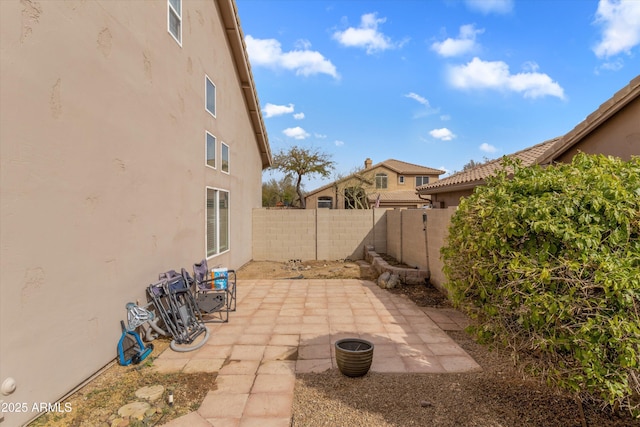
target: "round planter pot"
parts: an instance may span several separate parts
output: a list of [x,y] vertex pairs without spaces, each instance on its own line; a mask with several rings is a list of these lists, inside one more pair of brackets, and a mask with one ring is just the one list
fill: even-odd
[[365,375],[370,369],[373,357],[374,346],[372,342],[357,338],[348,338],[339,340],[335,344],[336,362],[341,373],[350,377],[357,377]]

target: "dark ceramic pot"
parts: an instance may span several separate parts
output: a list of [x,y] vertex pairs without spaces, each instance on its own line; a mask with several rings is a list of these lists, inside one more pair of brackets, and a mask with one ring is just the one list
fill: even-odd
[[369,370],[372,363],[374,347],[373,343],[359,338],[348,338],[339,340],[335,344],[336,362],[341,373],[350,377],[357,377],[365,375]]

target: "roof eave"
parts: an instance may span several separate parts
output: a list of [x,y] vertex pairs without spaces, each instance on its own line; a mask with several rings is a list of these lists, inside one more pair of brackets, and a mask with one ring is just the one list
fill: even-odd
[[640,95],[640,75],[631,80],[630,84],[620,90],[612,97],[601,105],[597,110],[592,113],[584,120],[562,137],[560,142],[551,146],[536,162],[543,165],[548,164],[566,152],[626,106],[634,100]]
[[262,161],[262,168],[265,169],[271,166],[273,161],[266,129],[262,115],[258,96],[250,65],[238,14],[237,7],[234,0],[217,0],[226,35],[230,45],[234,61],[242,90]]
[[443,185],[439,187],[429,188],[425,188],[417,189],[417,193],[420,195],[430,195],[434,194],[447,193],[472,189],[480,185],[485,185],[486,183],[485,179],[482,179],[458,184],[447,185]]

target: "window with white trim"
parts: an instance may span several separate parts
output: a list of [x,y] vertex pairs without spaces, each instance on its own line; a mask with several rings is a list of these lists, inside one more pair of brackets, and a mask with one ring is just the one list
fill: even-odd
[[405,182],[405,177],[402,175],[400,175],[399,178],[399,184],[404,184]]
[[182,40],[181,39],[182,27],[181,23],[182,17],[181,4],[181,0],[168,0],[168,31],[174,38],[178,43],[181,47]]
[[386,189],[388,185],[387,182],[387,174],[383,173],[377,173],[375,176],[375,181],[377,190],[378,189]]
[[224,172],[229,173],[229,147],[226,143],[221,143],[221,170]]
[[416,176],[415,181],[416,179],[416,187],[423,185],[425,185],[429,183],[429,177],[427,176]]
[[209,78],[209,77],[205,75],[206,82],[205,95],[205,102],[206,100],[205,106],[206,110],[214,117],[216,117],[216,88],[213,82]]
[[206,131],[206,165],[212,168],[216,169],[216,147],[217,149],[216,139],[213,135]]
[[230,245],[229,238],[229,192],[227,191],[207,187],[206,204],[206,249],[207,257],[213,256],[229,250]]

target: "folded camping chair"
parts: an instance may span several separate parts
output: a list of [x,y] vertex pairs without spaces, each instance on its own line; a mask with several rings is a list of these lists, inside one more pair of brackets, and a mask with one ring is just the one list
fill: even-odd
[[211,315],[211,322],[219,321],[228,322],[228,311],[235,311],[235,277],[231,287],[229,284],[228,277],[218,278],[213,278],[205,260],[193,265],[194,277],[194,291],[198,305],[202,313]]
[[182,274],[179,274],[173,270],[160,274],[160,278],[165,298],[165,305],[169,306],[165,311],[168,315],[168,319],[172,326],[175,342],[178,344],[190,344],[201,334],[207,331],[203,323],[201,315],[190,288],[190,278],[186,270],[182,269]]

